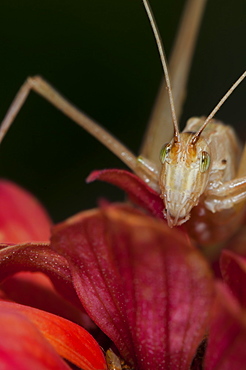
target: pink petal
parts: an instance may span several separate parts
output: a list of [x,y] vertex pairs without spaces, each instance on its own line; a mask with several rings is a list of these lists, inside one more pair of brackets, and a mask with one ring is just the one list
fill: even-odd
[[[44,311],[39,310],[9,302],[0,302],[0,316],[2,311],[15,314],[17,312],[22,314],[28,318],[39,330],[60,355],[80,368],[87,370],[102,370],[107,369],[105,358],[99,346],[92,336],[83,328],[73,323],[58,316],[50,314]],[[32,336],[29,332],[30,351],[32,347]],[[12,347],[16,342],[12,339]]]
[[0,212],[0,243],[18,243],[30,241],[48,241],[50,236],[51,220],[44,209],[40,204],[30,193],[9,181],[1,180],[0,183],[0,201],[1,205]]
[[163,210],[164,206],[159,194],[152,189],[143,181],[137,176],[125,170],[112,169],[106,170],[94,171],[88,176],[87,181],[89,183],[93,181],[98,180],[104,181],[115,185],[125,191],[132,202],[147,210],[149,212],[156,217],[163,219]]
[[222,253],[220,261],[220,265],[222,276],[224,280],[227,284],[234,295],[238,300],[243,307],[246,308],[246,259],[230,251],[224,250]]
[[207,350],[205,360],[205,370],[241,370],[245,369],[246,357],[245,345],[246,343],[246,315],[239,305],[226,288],[228,288],[220,283],[217,284],[217,299],[214,306],[212,320],[209,335]]
[[51,369],[68,370],[69,368],[34,325],[23,315],[17,310],[9,310],[9,306],[3,306],[0,303],[0,324],[1,328],[0,347],[0,368],[6,370],[11,370],[15,369],[22,370],[44,370]]
[[122,356],[139,370],[176,369],[188,369],[197,348],[204,335],[208,321],[210,307],[213,297],[213,285],[210,271],[207,264],[198,251],[191,247],[181,233],[166,226],[166,224],[141,214],[130,207],[111,206],[103,210],[88,211],[78,215],[55,227],[51,245],[56,250],[65,256],[70,263],[74,284],[78,295],[89,315],[104,332],[114,341]]

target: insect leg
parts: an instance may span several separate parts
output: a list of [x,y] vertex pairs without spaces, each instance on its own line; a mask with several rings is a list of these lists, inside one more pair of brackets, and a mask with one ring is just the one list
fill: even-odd
[[241,203],[243,205],[246,200],[246,176],[237,178],[222,184],[217,187],[208,190],[205,201],[206,208],[213,212],[221,211],[225,209],[232,208],[233,206]]
[[137,158],[137,162],[139,170],[138,169],[138,174],[150,187],[158,192],[160,191],[159,184],[159,174],[160,168],[158,168],[157,164],[153,162],[142,156],[138,156]]
[[29,77],[19,90],[6,115],[0,127],[0,144],[4,137],[31,91],[34,91],[43,97],[58,109],[83,128],[98,140],[117,156],[131,169],[136,173],[138,170],[137,159],[135,155],[129,151],[126,147],[103,128],[98,124],[88,117],[66,99],[42,78],[38,76],[33,77]]

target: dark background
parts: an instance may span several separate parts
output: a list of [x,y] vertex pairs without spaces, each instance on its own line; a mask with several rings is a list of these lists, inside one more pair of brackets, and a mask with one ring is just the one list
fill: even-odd
[[[0,114],[2,118],[20,86],[28,75],[40,74],[91,117],[97,120],[137,154],[162,75],[162,71],[153,36],[140,0],[67,0],[59,1],[55,0],[29,1],[5,0],[0,3]],[[78,211],[95,206],[98,198],[104,196],[111,200],[123,199],[123,194],[109,185],[101,183],[86,185],[84,180],[91,170],[105,168],[124,168],[123,164],[104,147],[38,96],[32,93],[5,139],[0,148],[0,176],[15,181],[33,192],[45,205],[54,219],[59,221]],[[225,92],[245,69],[246,0],[210,0],[207,5],[192,69],[188,95],[182,119],[183,124],[191,115],[207,115]],[[151,2],[163,39],[167,55],[169,54],[183,5],[184,0],[152,0]],[[225,104],[216,116],[237,128],[241,137],[245,139],[246,109],[246,80]]]

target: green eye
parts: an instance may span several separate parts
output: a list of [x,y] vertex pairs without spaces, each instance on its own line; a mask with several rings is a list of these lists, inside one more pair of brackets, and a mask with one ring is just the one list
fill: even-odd
[[165,144],[162,148],[160,152],[160,160],[163,165],[165,161],[167,155],[170,150],[170,146],[169,144]]
[[202,154],[200,161],[200,171],[203,172],[207,171],[210,165],[210,155],[205,151],[203,151]]

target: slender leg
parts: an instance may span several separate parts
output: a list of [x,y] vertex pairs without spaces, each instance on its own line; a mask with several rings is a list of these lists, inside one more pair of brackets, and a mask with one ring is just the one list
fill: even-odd
[[157,164],[156,164],[142,156],[139,156],[137,159],[138,169],[139,167],[138,173],[137,171],[138,176],[142,178],[151,188],[158,192],[160,192],[159,181],[159,176],[160,168],[158,168]]
[[0,127],[0,144],[4,137],[27,98],[31,90],[33,90],[44,98],[83,128],[96,138],[118,157],[131,169],[136,172],[138,169],[136,156],[132,153],[121,143],[98,124],[88,117],[57,92],[55,89],[39,76],[29,77],[19,90],[6,115]]
[[225,209],[231,208],[235,205],[246,202],[246,176],[243,177],[234,179],[230,181],[224,183],[215,188],[209,190],[206,195],[205,204],[208,209],[213,212],[221,211]]
[[132,153],[121,143],[114,137],[98,124],[92,120],[74,106],[43,79],[39,76],[29,77],[19,90],[6,115],[0,127],[0,144],[21,108],[25,102],[31,90],[34,91],[43,97],[58,109],[83,128],[98,140],[117,156],[131,169],[140,177],[153,188],[157,190],[158,188],[158,181],[157,170],[155,166],[145,159],[141,158],[138,158]]

